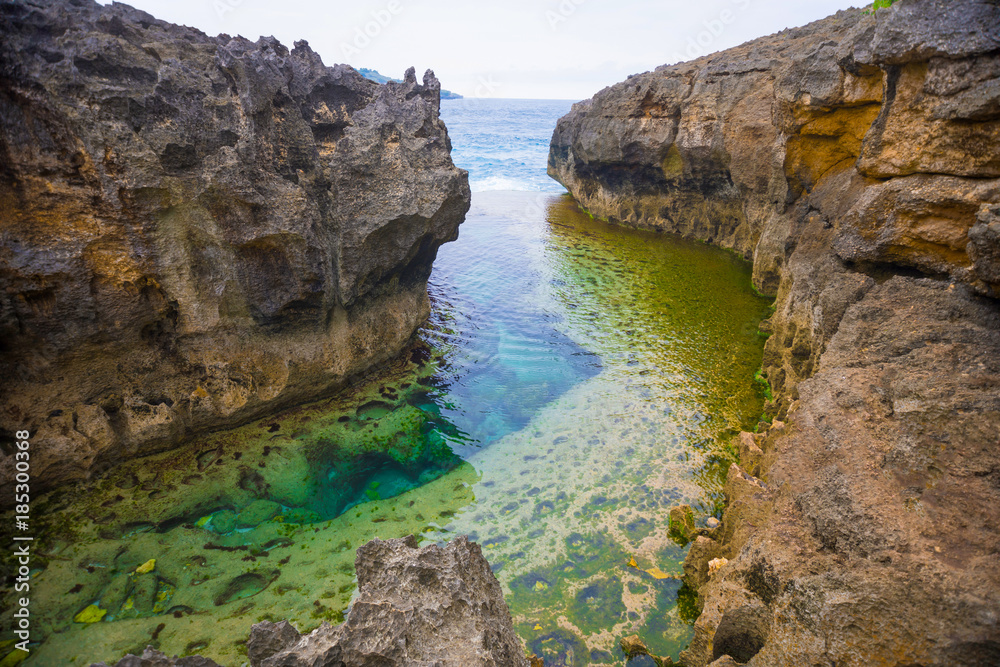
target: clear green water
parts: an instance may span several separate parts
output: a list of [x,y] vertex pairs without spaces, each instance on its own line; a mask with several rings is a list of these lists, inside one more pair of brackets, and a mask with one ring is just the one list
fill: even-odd
[[[201,653],[229,666],[243,664],[248,627],[257,620],[290,618],[302,631],[341,618],[354,593],[353,554],[367,539],[419,534],[428,542],[468,533],[480,542],[503,586],[520,637],[550,665],[624,664],[616,641],[637,631],[654,653],[676,656],[690,638],[689,622],[677,604],[679,567],[686,550],[667,537],[667,511],[678,503],[690,503],[701,520],[716,512],[727,441],[755,424],[764,400],[753,378],[763,351],[756,324],[768,314],[768,302],[752,293],[748,266],[727,252],[670,237],[608,226],[581,213],[568,197],[522,193],[479,193],[458,241],[442,248],[430,286],[435,313],[412,351],[347,393],[238,429],[205,437],[181,449],[124,465],[89,486],[61,491],[45,500],[38,572],[32,582],[36,647],[25,665],[78,665],[113,659],[151,644],[170,654]],[[155,557],[153,571],[136,574],[136,568]]]

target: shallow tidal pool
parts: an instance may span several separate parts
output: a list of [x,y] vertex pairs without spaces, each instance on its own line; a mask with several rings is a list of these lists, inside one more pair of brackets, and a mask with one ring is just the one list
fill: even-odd
[[[739,430],[753,430],[763,409],[764,393],[755,380],[765,342],[756,325],[769,314],[769,302],[752,292],[749,265],[730,253],[675,237],[607,225],[580,211],[568,196],[478,192],[458,240],[441,248],[430,286],[434,314],[407,353],[347,392],[234,430],[205,436],[177,450],[124,464],[97,481],[54,493],[35,504],[40,523],[32,582],[33,651],[24,666],[89,665],[152,645],[169,654],[202,654],[226,665],[243,665],[248,628],[257,621],[289,619],[302,631],[342,619],[355,592],[353,562],[356,548],[370,539],[419,534],[427,544],[465,533],[480,543],[504,589],[519,636],[550,665],[625,664],[617,640],[637,632],[653,653],[675,657],[691,638],[691,602],[677,579],[686,549],[668,537],[667,512],[678,503],[691,504],[700,523],[718,512],[728,448]],[[14,599],[3,597],[5,620]],[[0,662],[12,647],[0,644]]]

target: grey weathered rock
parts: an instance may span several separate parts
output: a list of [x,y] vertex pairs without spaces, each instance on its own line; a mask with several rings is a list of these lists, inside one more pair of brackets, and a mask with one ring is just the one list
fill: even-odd
[[301,635],[287,620],[276,623],[264,621],[252,627],[248,643],[248,655],[251,665],[258,665],[270,657],[295,645],[301,639]]
[[970,228],[968,234],[968,251],[970,259],[974,262],[974,270],[985,281],[995,284],[1000,284],[1000,205],[983,204],[977,216],[977,223]]
[[725,655],[710,663],[709,667],[736,667],[740,664],[730,656]]
[[691,545],[683,563],[683,582],[693,589],[698,590],[709,580],[708,563],[718,555],[719,545],[715,540],[705,536],[698,536]]
[[[999,202],[1000,154],[994,149],[1000,139],[1000,51],[995,40],[998,6],[994,3],[911,0],[869,17],[851,10],[719,53],[632,77],[575,106],[556,126],[549,155],[549,171],[592,213],[619,222],[680,233],[732,248],[754,262],[754,281],[763,292],[775,293],[806,219],[839,226],[836,260],[892,263],[952,277],[988,294],[1000,294],[997,285],[976,271],[966,250],[966,237],[982,202]],[[846,56],[864,51],[870,55],[849,63]]]
[[[451,163],[449,138],[439,116],[439,83],[430,71],[418,82],[411,69],[402,83],[374,84],[346,65],[326,67],[304,41],[288,49],[273,38],[211,37],[195,29],[172,25],[126,5],[40,0],[0,2],[0,203],[0,319],[1,431],[28,429],[45,447],[32,448],[32,480],[37,487],[76,480],[123,459],[170,447],[192,433],[231,426],[335,390],[352,376],[397,355],[429,313],[426,283],[438,246],[455,237],[470,200],[467,175]],[[5,455],[0,456],[0,483],[12,474]]]
[[415,537],[392,540],[374,540],[359,548],[356,561],[359,594],[344,623],[336,627],[325,624],[310,634],[300,637],[267,622],[254,626],[250,637],[252,667],[314,667],[320,665],[344,665],[350,667],[428,666],[528,666],[528,661],[516,635],[498,583],[478,545],[461,536],[444,547],[417,548]]
[[965,2],[958,5],[952,0],[924,0],[920,2],[905,2],[864,20],[838,48],[838,55],[860,63],[872,65],[904,65],[909,63],[927,61],[939,57],[958,59],[996,50],[1000,37],[1000,6],[992,2]]
[[[783,419],[764,434],[744,435],[740,444],[741,465],[731,467],[725,487],[727,506],[720,528],[694,542],[685,565],[685,581],[697,587],[704,607],[682,664],[764,666],[905,664],[982,666],[1000,664],[1000,567],[994,555],[1000,551],[1000,305],[1000,236],[996,212],[1000,202],[1000,6],[996,2],[902,0],[870,17],[855,9],[700,59],[633,77],[574,107],[554,132],[549,169],[590,212],[627,224],[660,228],[731,247],[754,261],[754,282],[776,298],[763,365],[778,400],[773,410]],[[713,574],[707,562],[727,559]]]

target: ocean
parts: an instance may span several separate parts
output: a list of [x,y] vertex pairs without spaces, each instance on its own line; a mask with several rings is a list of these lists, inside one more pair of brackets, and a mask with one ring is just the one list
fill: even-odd
[[549,144],[556,121],[570,110],[573,100],[532,100],[477,98],[458,99],[441,102],[441,116],[447,126],[453,149],[452,158],[456,165],[469,171],[472,193],[491,191],[517,191],[559,193],[565,192],[564,187],[547,176],[546,171]]

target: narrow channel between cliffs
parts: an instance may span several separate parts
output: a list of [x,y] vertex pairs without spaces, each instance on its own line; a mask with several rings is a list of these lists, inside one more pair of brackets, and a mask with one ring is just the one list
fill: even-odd
[[[437,665],[527,666],[991,666],[1000,663],[1000,8],[995,0],[898,0],[850,10],[707,56],[631,76],[584,101],[444,98],[433,71],[396,80],[346,65],[326,66],[308,43],[207,35],[123,5],[80,0],[0,1],[0,402],[0,493],[13,497],[19,433],[31,439],[30,602],[13,588],[18,565],[4,552],[0,621],[0,666],[229,667]],[[30,608],[30,652],[15,646],[16,608]],[[13,517],[5,514],[0,539],[12,542]]]

